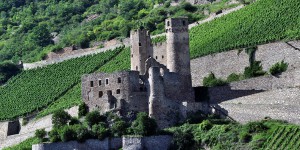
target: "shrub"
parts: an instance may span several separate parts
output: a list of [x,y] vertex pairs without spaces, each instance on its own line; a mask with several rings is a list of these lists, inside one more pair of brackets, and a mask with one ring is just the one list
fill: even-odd
[[80,142],[84,142],[86,140],[90,137],[90,133],[88,129],[82,125],[76,125],[74,126],[73,127],[74,132],[75,130],[76,136],[76,140]]
[[241,132],[240,131],[239,138],[241,142],[246,143],[250,142],[252,138],[251,134],[250,134],[247,132],[243,132],[245,131]]
[[78,110],[79,108],[78,113],[78,117],[82,117],[86,115],[88,111],[87,108],[86,104],[84,103],[82,103],[80,104]]
[[98,123],[100,124],[96,124],[92,126],[92,131],[93,135],[99,139],[100,140],[102,140],[109,136],[109,129],[107,129],[104,123]]
[[204,120],[199,126],[200,130],[205,131],[206,131],[210,130],[213,126],[213,124],[208,120]]
[[277,62],[276,64],[272,65],[272,66],[269,70],[270,74],[275,75],[286,71],[288,67],[288,63],[286,63],[282,60],[281,62]]
[[228,76],[226,81],[229,83],[232,82],[241,80],[241,75],[240,75],[233,73]]
[[46,129],[39,129],[41,130],[37,130],[35,131],[35,135],[40,141],[41,142],[42,142],[47,133],[45,130]]
[[85,121],[89,127],[93,127],[92,126],[101,122],[105,122],[106,118],[105,117],[100,115],[99,111],[93,111],[89,113],[88,113],[85,118]]
[[72,117],[70,120],[69,125],[73,125],[80,124],[80,122],[76,117]]
[[191,129],[180,129],[182,128],[175,130],[173,136],[172,145],[172,149],[183,150],[188,150],[192,149],[192,148],[194,144],[195,143],[193,134],[192,133]]
[[217,79],[213,73],[211,73],[206,77],[204,77],[203,81],[203,85],[209,87],[219,86],[226,85],[227,83],[221,79]]
[[59,133],[59,128],[54,128],[49,132],[49,136],[50,142],[57,142],[61,141]]
[[250,122],[246,124],[246,127],[249,133],[255,133],[264,131],[269,128],[262,123],[264,122]]
[[59,135],[62,142],[73,141],[71,140],[76,140],[76,133],[72,128],[72,126],[65,126],[59,130]]
[[111,130],[112,135],[119,137],[126,134],[127,128],[128,127],[125,121],[119,120],[121,121],[117,121],[112,125]]
[[264,72],[260,61],[254,61],[250,66],[245,68],[244,71],[244,77],[247,78],[255,77],[260,76],[265,74],[265,72]]
[[61,127],[67,124],[71,118],[71,117],[68,113],[63,110],[59,110],[55,112],[52,117],[52,122],[55,127]]
[[135,135],[140,135],[147,136],[154,135],[156,133],[157,129],[157,125],[154,119],[150,118],[149,117],[146,112],[140,112],[139,114],[138,112],[137,118],[132,124],[132,131],[133,131]]

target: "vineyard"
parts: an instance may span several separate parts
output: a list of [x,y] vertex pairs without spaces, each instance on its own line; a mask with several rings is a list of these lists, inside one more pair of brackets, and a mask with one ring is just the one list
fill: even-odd
[[[77,104],[76,102],[73,102],[74,97],[65,97],[62,95],[68,94],[68,90],[72,89],[74,87],[78,87],[77,84],[81,82],[81,75],[93,72],[99,69],[103,65],[109,61],[115,56],[125,48],[119,48],[113,51],[109,51],[95,55],[83,57],[66,61],[62,63],[52,65],[42,68],[32,70],[24,71],[20,74],[9,81],[7,85],[0,89],[0,111],[0,120],[5,120],[14,118],[31,112],[40,110],[58,99],[62,96],[62,98],[67,99],[73,103]],[[70,92],[69,96],[73,95],[73,93],[80,92],[80,90]]]
[[267,150],[275,150],[273,149],[280,150],[288,149],[291,150],[296,150],[300,149],[300,141],[299,143],[300,137],[300,128],[297,126],[280,126],[276,128],[265,143],[264,149]]
[[192,28],[190,32],[190,39],[191,57],[194,58],[237,48],[242,48],[265,43],[280,40],[285,40],[300,39],[300,12],[298,11],[300,8],[300,0],[260,0],[238,11],[216,19],[215,20]]
[[[68,91],[61,97],[56,101],[54,102],[48,107],[38,114],[37,118],[45,116],[54,112],[60,109],[66,109],[79,104],[82,103],[81,94],[81,83],[78,83],[78,84]],[[99,68],[96,72],[111,72],[123,70],[129,70],[130,68],[130,52],[129,48],[125,48],[125,49],[121,51],[118,55],[104,65]]]

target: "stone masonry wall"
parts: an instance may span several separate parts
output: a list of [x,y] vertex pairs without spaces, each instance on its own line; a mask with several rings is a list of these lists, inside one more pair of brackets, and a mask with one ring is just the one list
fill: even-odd
[[[35,68],[42,67],[53,64],[62,62],[66,60],[70,60],[70,59],[82,57],[84,56],[96,54],[107,51],[108,50],[112,50],[117,48],[123,46],[123,44],[117,44],[115,45],[99,49],[88,49],[76,50],[72,51],[69,55],[64,55],[61,57],[57,57],[53,59],[49,60],[45,60],[32,63],[24,63],[23,66],[25,70],[33,69]],[[126,45],[124,46],[128,46],[130,45]]]
[[168,150],[170,147],[172,140],[172,136],[166,135],[161,135],[159,136],[141,137],[123,137],[123,145],[122,149],[125,150]]
[[102,141],[90,139],[83,143],[79,143],[75,141],[54,143],[44,144],[40,144],[32,145],[32,150],[69,150],[73,149],[80,150],[109,150],[113,149],[116,150],[121,148],[124,150],[168,150],[171,144],[172,138],[172,136],[164,135],[160,135],[162,136],[139,137],[127,137],[119,138],[115,138],[109,139],[107,138]]
[[[216,77],[225,79],[232,73],[243,73],[245,67],[249,66],[249,57],[244,51],[235,50],[231,50],[231,51],[210,55],[194,59],[191,62],[192,78],[193,82],[193,86],[201,86],[202,84],[203,78],[212,72]],[[283,60],[289,64],[288,70],[292,70],[296,68],[300,68],[300,50],[299,52],[300,45],[300,41],[292,41],[287,43],[283,42],[276,42],[267,44],[259,45],[257,50],[255,54],[255,61],[261,61],[262,67],[263,65],[263,70],[268,71],[270,67],[274,64]]]
[[[50,131],[52,128],[52,115],[47,115],[49,116],[46,116],[37,120],[34,119],[36,118],[31,118],[29,119],[27,124],[25,125],[21,125],[20,131],[19,134],[11,135],[12,136],[7,136],[8,130],[8,122],[1,122],[0,125],[0,149],[18,144],[23,141],[29,138],[34,136],[35,131],[38,129],[45,129],[46,131]],[[75,116],[75,118],[78,114],[78,106],[76,106],[66,110],[71,116]],[[21,119],[19,121],[20,124],[22,124]]]

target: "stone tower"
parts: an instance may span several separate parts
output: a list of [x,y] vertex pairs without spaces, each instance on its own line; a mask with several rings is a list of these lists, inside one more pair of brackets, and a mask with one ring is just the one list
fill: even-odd
[[151,41],[150,36],[147,30],[141,29],[137,30],[131,31],[130,35],[131,47],[131,70],[140,71],[141,76],[142,75],[146,72],[145,67],[145,62],[150,55],[151,48]]
[[167,68],[172,72],[178,73],[182,75],[190,75],[190,62],[189,43],[188,22],[188,18],[168,18],[170,19],[166,19],[165,25],[166,25],[167,47],[166,46],[167,56]]
[[161,120],[161,118],[163,114],[164,109],[162,109],[162,104],[163,104],[165,99],[164,95],[164,88],[162,79],[160,75],[160,68],[158,67],[150,67],[149,70],[149,76],[148,80],[150,88],[149,91],[149,117],[153,118],[156,120]]

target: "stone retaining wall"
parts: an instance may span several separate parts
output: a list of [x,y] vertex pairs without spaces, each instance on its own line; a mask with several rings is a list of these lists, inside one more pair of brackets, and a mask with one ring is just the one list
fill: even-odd
[[[219,53],[198,58],[191,60],[191,68],[192,74],[193,86],[201,86],[204,77],[208,76],[211,72],[214,73],[217,78],[221,78],[226,79],[229,75],[233,73],[242,74],[245,67],[249,66],[249,57],[244,50],[231,50],[231,51]],[[289,64],[288,71],[293,70],[300,67],[300,50],[299,52],[300,45],[300,41],[292,41],[288,42],[276,42],[267,44],[259,45],[257,50],[255,53],[255,61],[261,61],[262,66],[264,71],[268,71],[272,65],[283,60]]]
[[102,141],[91,139],[83,143],[79,143],[75,141],[66,142],[52,143],[48,143],[32,145],[32,150],[74,150],[72,149],[81,150],[113,150],[111,149],[117,150],[121,148],[124,150],[168,150],[170,147],[172,139],[172,136],[164,135],[159,135],[161,136],[140,137],[132,137],[114,138],[110,138],[112,139],[107,138]]
[[123,137],[123,145],[122,149],[125,150],[168,150],[170,147],[172,140],[172,136],[166,135],[161,135],[159,136],[141,137]]
[[[77,58],[90,55],[96,54],[110,50],[116,49],[116,48],[124,46],[124,45],[125,44],[117,44],[115,45],[104,48],[93,50],[95,49],[88,49],[76,50],[72,51],[69,55],[63,55],[62,57],[58,57],[53,59],[40,61],[39,62],[31,63],[24,63],[23,66],[24,70],[34,69],[35,68],[42,67],[53,64],[58,63],[75,58]],[[129,46],[130,45],[125,45],[125,46]],[[124,43],[126,44],[128,43]]]

